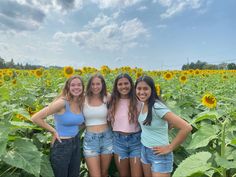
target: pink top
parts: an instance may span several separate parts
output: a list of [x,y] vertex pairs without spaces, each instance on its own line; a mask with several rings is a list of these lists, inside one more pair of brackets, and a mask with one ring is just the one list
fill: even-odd
[[137,123],[129,122],[129,118],[128,114],[129,110],[129,99],[120,99],[118,103],[116,108],[116,112],[114,118],[113,131],[118,131],[128,133],[132,133],[140,131],[140,127],[139,126],[137,121]]

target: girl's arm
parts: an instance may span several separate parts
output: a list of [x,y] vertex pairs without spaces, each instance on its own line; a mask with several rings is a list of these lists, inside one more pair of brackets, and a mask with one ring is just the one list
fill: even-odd
[[54,137],[60,141],[60,139],[55,129],[45,121],[45,118],[50,115],[54,114],[60,111],[64,108],[65,102],[63,99],[59,98],[59,99],[55,101],[48,106],[44,108],[32,116],[31,121],[32,119],[32,122],[38,125],[43,128],[52,133]]
[[192,129],[191,125],[184,120],[178,116],[171,112],[168,112],[164,117],[165,120],[171,125],[175,128],[179,129],[179,130],[176,136],[169,145],[165,146],[158,146],[153,148],[154,152],[158,154],[166,154],[172,151],[182,143],[186,138],[188,134],[189,133],[190,133]]

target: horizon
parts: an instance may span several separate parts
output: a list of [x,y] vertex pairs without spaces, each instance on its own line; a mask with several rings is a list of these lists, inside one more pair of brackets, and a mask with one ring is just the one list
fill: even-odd
[[32,65],[36,65],[51,66],[55,65],[61,67],[70,65],[76,68],[81,68],[85,66],[99,68],[104,64],[111,68],[126,66],[142,68],[145,70],[180,70],[183,65],[188,63],[195,62],[198,60],[207,62],[209,64],[215,64],[236,62],[236,35],[235,37],[236,25],[235,21],[236,15],[234,8],[236,5],[236,1],[232,0],[223,1],[211,0],[153,0],[149,1],[139,0],[117,0],[113,1],[107,0],[75,0],[71,1],[61,0],[44,1],[44,0],[33,1],[23,0],[0,0],[0,56],[9,61],[13,58],[15,63],[28,63]]

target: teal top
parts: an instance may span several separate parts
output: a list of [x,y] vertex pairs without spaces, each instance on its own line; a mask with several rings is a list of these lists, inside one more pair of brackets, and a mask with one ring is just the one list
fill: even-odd
[[55,123],[55,127],[57,132],[59,135],[60,136],[68,137],[72,137],[76,136],[79,131],[79,124],[80,126],[83,122],[84,124],[84,117],[82,113],[77,114],[72,112],[71,112],[69,103],[66,100],[65,102],[65,112],[62,114],[54,114]]
[[169,144],[168,131],[168,122],[164,120],[163,119],[163,118],[167,112],[171,112],[170,111],[164,104],[157,100],[152,109],[152,121],[150,126],[148,125],[143,125],[143,121],[146,119],[147,113],[142,113],[143,108],[143,106],[138,119],[142,130],[141,137],[141,141],[143,145],[147,147],[160,146],[167,145]]

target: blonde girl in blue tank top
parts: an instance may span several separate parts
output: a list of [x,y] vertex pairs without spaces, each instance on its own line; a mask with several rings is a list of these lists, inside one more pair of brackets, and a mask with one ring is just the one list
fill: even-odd
[[106,87],[105,81],[102,75],[96,74],[89,79],[86,90],[86,96],[83,108],[83,113],[85,117],[86,132],[85,133],[83,147],[83,151],[88,169],[90,177],[108,177],[108,170],[112,156],[112,133],[107,123],[107,112],[108,114],[107,106],[107,102],[109,98]]
[[[67,80],[61,93],[51,104],[32,116],[31,120],[36,124],[40,126],[48,131],[52,133],[53,138],[51,151],[50,155],[50,159],[53,170],[55,177],[78,177],[80,172],[80,147],[79,126],[84,123],[84,118],[82,114],[82,106],[84,99],[84,85],[82,80],[80,76],[72,76]],[[50,115],[54,115],[55,127],[52,126],[45,121],[45,118]]]

